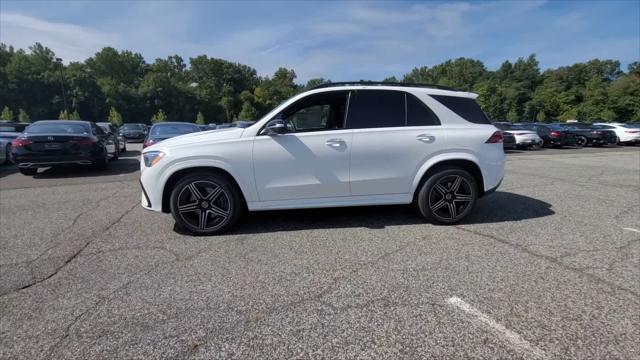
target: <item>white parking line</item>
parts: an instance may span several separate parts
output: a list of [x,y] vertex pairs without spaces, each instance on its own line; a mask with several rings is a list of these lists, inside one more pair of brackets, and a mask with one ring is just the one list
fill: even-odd
[[506,328],[502,325],[483,313],[461,299],[455,296],[447,299],[447,303],[472,316],[471,321],[484,326],[514,347],[517,350],[538,359],[544,359],[548,357],[542,350],[537,348],[524,339],[518,334]]
[[632,228],[624,228],[622,229],[634,232],[640,233],[640,230]]

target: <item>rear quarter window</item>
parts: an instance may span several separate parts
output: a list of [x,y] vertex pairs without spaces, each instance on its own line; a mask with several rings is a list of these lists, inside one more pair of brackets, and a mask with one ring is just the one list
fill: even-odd
[[474,99],[464,97],[440,95],[429,95],[433,98],[451,110],[464,119],[472,123],[479,124],[490,124],[491,122]]

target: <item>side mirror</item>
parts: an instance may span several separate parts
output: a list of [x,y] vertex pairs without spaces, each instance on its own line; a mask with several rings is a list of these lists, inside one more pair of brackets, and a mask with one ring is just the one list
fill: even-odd
[[275,119],[268,122],[265,128],[268,135],[272,135],[283,134],[287,132],[287,129],[284,121],[280,119]]

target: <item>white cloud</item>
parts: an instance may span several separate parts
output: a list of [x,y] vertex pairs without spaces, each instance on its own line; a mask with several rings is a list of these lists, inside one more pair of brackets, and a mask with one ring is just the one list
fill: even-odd
[[88,28],[71,24],[47,21],[31,16],[13,12],[0,12],[0,41],[12,45],[17,48],[27,48],[37,41],[54,50],[57,56],[63,58],[65,62],[74,61],[81,61],[92,55],[102,47],[112,45],[115,41],[115,36]]

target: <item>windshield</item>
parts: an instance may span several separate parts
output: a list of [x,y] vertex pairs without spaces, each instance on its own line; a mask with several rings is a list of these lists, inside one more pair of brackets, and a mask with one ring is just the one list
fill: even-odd
[[57,134],[89,134],[90,130],[88,125],[81,124],[61,123],[47,123],[39,124],[37,123],[30,126],[26,129],[26,132],[32,134],[52,133]]
[[142,130],[144,129],[144,125],[142,124],[124,124],[122,127],[123,129],[128,130]]
[[186,134],[200,131],[200,128],[198,126],[191,124],[159,124],[153,126],[151,130],[151,136],[158,135],[175,135]]

